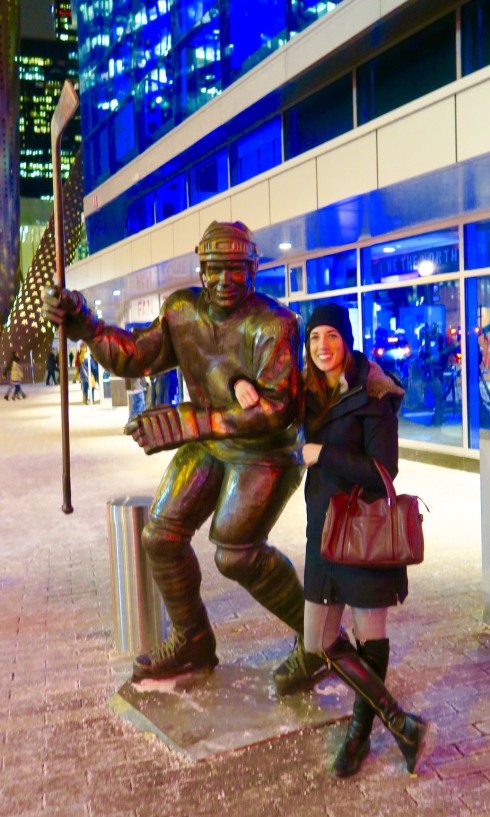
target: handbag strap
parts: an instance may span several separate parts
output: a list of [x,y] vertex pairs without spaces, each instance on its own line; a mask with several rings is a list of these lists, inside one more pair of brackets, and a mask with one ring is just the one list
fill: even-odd
[[395,504],[396,508],[396,494],[391,476],[385,466],[373,457],[372,456],[372,461],[376,467],[379,473],[384,484],[387,496],[390,500],[390,504]]
[[373,457],[372,460],[380,475],[384,485],[386,492],[390,509],[391,521],[391,531],[393,552],[396,552],[398,545],[398,524],[397,511],[396,494],[391,476],[385,466]]

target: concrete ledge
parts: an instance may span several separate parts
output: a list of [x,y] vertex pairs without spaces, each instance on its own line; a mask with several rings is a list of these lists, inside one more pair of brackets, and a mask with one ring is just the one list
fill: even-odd
[[470,473],[480,473],[480,460],[460,455],[407,448],[400,446],[399,451],[399,457],[406,460],[429,464],[464,471]]

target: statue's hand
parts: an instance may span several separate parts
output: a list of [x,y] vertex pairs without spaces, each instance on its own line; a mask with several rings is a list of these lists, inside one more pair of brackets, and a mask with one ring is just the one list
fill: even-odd
[[127,423],[124,430],[125,434],[132,436],[139,446],[144,448],[146,454],[152,454],[164,450],[174,449],[186,442],[202,439],[208,439],[211,435],[211,415],[206,409],[197,409],[189,403],[182,403],[177,406],[163,405],[146,411],[136,416]]
[[43,288],[41,295],[43,304],[42,305],[41,313],[43,317],[59,326],[62,323],[67,315],[72,315],[76,313],[80,310],[82,296],[78,293],[65,289],[61,289],[57,286],[50,286]]

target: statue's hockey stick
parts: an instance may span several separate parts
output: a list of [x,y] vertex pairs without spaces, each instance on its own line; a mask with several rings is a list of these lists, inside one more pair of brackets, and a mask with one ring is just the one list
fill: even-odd
[[[65,80],[60,97],[51,121],[51,143],[53,178],[55,245],[56,262],[55,283],[60,289],[65,287],[65,255],[63,197],[61,171],[61,142],[64,130],[75,113],[79,104],[77,93],[69,80]],[[59,362],[61,405],[62,452],[63,464],[63,501],[62,510],[67,514],[74,512],[71,502],[70,454],[68,397],[68,374],[66,328],[62,323],[58,328],[59,348]]]

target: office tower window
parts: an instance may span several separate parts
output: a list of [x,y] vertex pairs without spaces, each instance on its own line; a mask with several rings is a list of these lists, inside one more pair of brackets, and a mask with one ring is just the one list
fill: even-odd
[[457,227],[402,239],[386,241],[380,244],[361,249],[361,284],[387,283],[432,276],[444,273],[459,271],[460,265],[459,238]]
[[473,0],[462,7],[461,12],[462,69],[463,76],[490,64],[490,0]]
[[175,125],[186,118],[220,93],[222,89],[221,71],[220,31],[213,15],[202,20],[195,33],[191,31],[188,38],[174,46],[174,60],[176,108]]
[[352,76],[349,74],[317,92],[285,111],[284,116],[284,133],[285,159],[289,159],[321,144],[353,128],[352,87]]
[[247,180],[280,164],[282,159],[281,140],[281,117],[277,117],[262,125],[234,142],[230,147],[230,168],[231,184],[236,185]]
[[340,289],[355,286],[357,282],[357,258],[356,249],[311,259],[306,262],[307,289],[308,293],[325,292],[335,289]]
[[467,279],[465,283],[466,291],[466,354],[469,446],[475,449],[479,449],[479,435],[480,429],[490,430],[490,276]]
[[127,162],[129,158],[136,155],[136,139],[134,109],[134,102],[131,98],[120,111],[116,112],[113,122],[116,167],[121,166]]
[[204,160],[190,169],[189,174],[189,202],[191,206],[197,204],[215,195],[228,189],[228,154],[226,150],[222,150],[213,156],[208,157]]
[[421,440],[448,445],[462,445],[461,344],[461,333],[459,281],[450,281],[372,291],[363,294],[364,351],[369,358],[375,361],[385,370],[397,376],[406,392],[400,415],[400,436],[407,439]]
[[[456,79],[455,14],[449,14],[359,67],[357,73],[357,105],[358,123],[363,124],[385,113],[424,95],[451,82]],[[428,137],[421,133],[421,139]]]
[[245,73],[290,39],[286,27],[286,0],[230,0],[223,4],[223,40],[227,44],[223,54],[223,64],[224,88],[240,76]]

